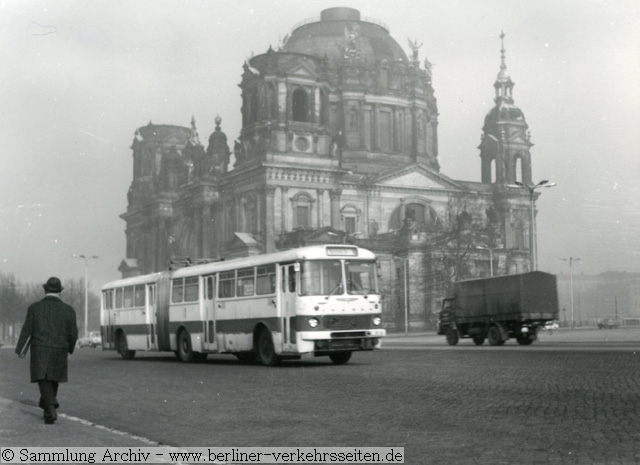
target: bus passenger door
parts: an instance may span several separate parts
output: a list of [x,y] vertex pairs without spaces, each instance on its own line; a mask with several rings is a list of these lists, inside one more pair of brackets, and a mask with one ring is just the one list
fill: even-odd
[[216,300],[216,274],[205,276],[203,280],[204,284],[204,327],[204,348],[208,351],[217,351],[216,332],[216,314],[215,310]]
[[281,315],[282,321],[284,350],[287,351],[295,350],[296,338],[296,264],[289,264],[285,265],[281,265],[281,281],[279,286],[279,291],[280,297],[279,301],[281,306],[279,314]]
[[157,324],[156,291],[156,284],[154,283],[147,286],[146,306],[148,337],[148,342],[149,350],[153,351],[157,350],[157,341],[156,330]]

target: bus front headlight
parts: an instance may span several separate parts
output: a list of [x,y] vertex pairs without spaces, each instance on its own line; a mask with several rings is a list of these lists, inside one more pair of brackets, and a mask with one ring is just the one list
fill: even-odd
[[318,326],[319,322],[317,318],[310,318],[308,321],[308,323],[311,328],[315,328]]
[[373,317],[372,321],[373,325],[378,326],[381,324],[381,318],[377,316],[375,317]]

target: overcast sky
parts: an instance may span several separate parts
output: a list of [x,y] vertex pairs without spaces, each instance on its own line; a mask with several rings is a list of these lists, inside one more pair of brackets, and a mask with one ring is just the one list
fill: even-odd
[[0,273],[12,273],[25,282],[43,282],[50,276],[81,278],[84,274],[84,261],[71,258],[72,254],[100,255],[89,263],[89,276],[95,290],[119,276],[117,268],[125,253],[125,223],[118,216],[126,211],[126,195],[132,174],[131,143],[136,129],[149,123],[189,126],[193,114],[203,144],[215,127],[214,118],[219,114],[230,144],[240,132],[240,78],[244,60],[277,44],[300,21],[319,16],[321,9],[337,6],[357,7],[363,16],[384,22],[391,34],[408,53],[407,38],[421,42],[420,58],[433,62],[433,81],[439,109],[439,155],[443,173],[455,179],[480,181],[479,142],[484,117],[494,104],[494,84],[500,65],[500,32],[504,29],[507,67],[515,83],[514,100],[524,113],[531,132],[534,182],[547,178],[558,186],[543,190],[538,204],[539,266],[544,271],[568,273],[568,265],[560,257],[581,257],[574,272],[595,273],[610,270],[640,271],[640,3],[635,0],[467,0],[401,1],[242,0],[190,1],[180,0],[0,1],[0,191]]

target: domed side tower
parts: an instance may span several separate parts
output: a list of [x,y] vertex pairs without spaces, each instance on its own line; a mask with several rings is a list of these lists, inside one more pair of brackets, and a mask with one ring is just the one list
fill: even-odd
[[504,39],[505,35],[503,32],[500,36],[502,42],[500,71],[494,84],[496,95],[494,100],[496,104],[489,112],[485,118],[483,129],[482,141],[479,147],[482,164],[482,183],[512,184],[517,181],[530,185],[532,176],[530,149],[532,145],[523,112],[514,103],[512,93],[514,84],[507,70],[505,59]]
[[241,83],[243,128],[235,147],[236,167],[243,166],[254,159],[283,158],[290,162],[321,167],[343,167],[356,172],[377,172],[393,166],[421,163],[434,170],[439,170],[437,158],[437,106],[431,82],[430,66],[421,70],[418,54],[419,45],[409,41],[414,54],[410,59],[390,35],[387,27],[376,21],[360,18],[360,11],[349,8],[332,8],[323,11],[319,20],[306,21],[296,27],[278,50],[269,49],[266,53],[253,58],[245,65]]

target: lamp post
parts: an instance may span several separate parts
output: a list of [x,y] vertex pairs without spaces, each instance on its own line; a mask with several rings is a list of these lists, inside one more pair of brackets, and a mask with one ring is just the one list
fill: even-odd
[[408,334],[409,324],[409,319],[408,296],[408,285],[407,281],[408,273],[408,262],[409,258],[408,256],[403,259],[404,283],[404,314],[405,332],[405,336],[409,335]]
[[492,277],[494,276],[493,261],[493,250],[497,250],[490,247],[480,246],[476,246],[476,249],[484,250],[488,250],[489,251],[490,263],[490,276]]
[[573,280],[572,265],[574,261],[581,261],[581,258],[568,257],[570,258],[560,258],[561,260],[569,262],[570,272],[570,298],[571,320],[571,328],[574,329],[574,301]]
[[555,183],[551,183],[547,180],[543,180],[532,186],[530,186],[518,181],[515,182],[516,185],[529,191],[530,197],[530,247],[532,258],[532,269],[534,272],[537,268],[536,234],[535,213],[535,206],[534,191],[539,188],[545,187],[546,188],[555,186]]
[[84,330],[84,336],[88,338],[88,260],[100,258],[96,255],[91,256],[87,256],[83,254],[73,254],[72,257],[77,258],[83,259],[85,262],[84,293],[85,307]]

